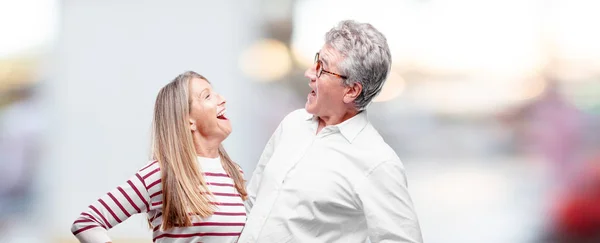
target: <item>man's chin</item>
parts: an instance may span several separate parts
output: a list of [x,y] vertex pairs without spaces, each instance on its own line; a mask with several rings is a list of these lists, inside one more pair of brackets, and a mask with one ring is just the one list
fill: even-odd
[[305,109],[308,113],[313,114],[315,113],[315,108],[314,104],[310,103],[310,101],[307,101],[305,105]]

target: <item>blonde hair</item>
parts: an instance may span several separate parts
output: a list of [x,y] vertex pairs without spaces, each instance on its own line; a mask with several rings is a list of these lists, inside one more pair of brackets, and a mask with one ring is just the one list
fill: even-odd
[[[189,85],[192,79],[197,78],[208,81],[205,77],[191,70],[180,75],[160,90],[156,100],[154,111],[152,142],[152,160],[158,160],[162,174],[163,200],[163,221],[162,226],[164,230],[174,227],[192,226],[190,215],[197,215],[204,218],[213,214],[215,207],[211,202],[213,196],[208,188],[200,167],[197,162],[197,157],[191,131],[188,126],[190,107]],[[227,174],[232,178],[235,187],[240,194],[243,200],[246,200],[247,194],[245,189],[243,176],[239,166],[231,160],[221,144],[218,151],[220,156],[222,165]]]

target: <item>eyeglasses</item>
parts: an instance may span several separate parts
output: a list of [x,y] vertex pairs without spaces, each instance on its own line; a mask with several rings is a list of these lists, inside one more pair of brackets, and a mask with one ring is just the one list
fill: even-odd
[[315,61],[313,61],[317,64],[316,69],[316,76],[319,77],[320,77],[323,72],[333,75],[334,75],[343,79],[347,79],[347,77],[342,75],[331,72],[323,69],[323,64],[321,60],[319,58],[319,52],[317,52],[315,57]]

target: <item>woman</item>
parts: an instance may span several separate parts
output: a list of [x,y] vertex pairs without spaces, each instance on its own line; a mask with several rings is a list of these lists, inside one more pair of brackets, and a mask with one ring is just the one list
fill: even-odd
[[236,242],[245,223],[246,215],[243,203],[247,195],[245,189],[242,171],[238,165],[231,161],[221,144],[231,132],[231,124],[225,116],[225,100],[213,90],[209,82],[203,76],[191,71],[180,75],[160,90],[156,100],[153,123],[152,156],[154,161],[146,165],[127,181],[93,203],[72,225],[72,233],[82,242],[111,242],[106,231],[136,213],[147,213],[150,226],[153,230],[153,242],[201,242],[205,243],[224,242]]

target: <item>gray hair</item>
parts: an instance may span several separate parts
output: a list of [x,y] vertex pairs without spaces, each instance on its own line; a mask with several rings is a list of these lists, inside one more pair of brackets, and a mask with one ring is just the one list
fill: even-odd
[[348,77],[345,81],[345,85],[350,85],[356,82],[360,83],[363,88],[361,94],[355,99],[355,105],[358,110],[364,110],[377,94],[379,94],[387,77],[391,67],[391,54],[385,36],[370,24],[366,23],[361,23],[351,20],[346,20],[341,22],[335,27],[325,34],[325,42],[343,55],[344,59],[338,67],[344,76]]

